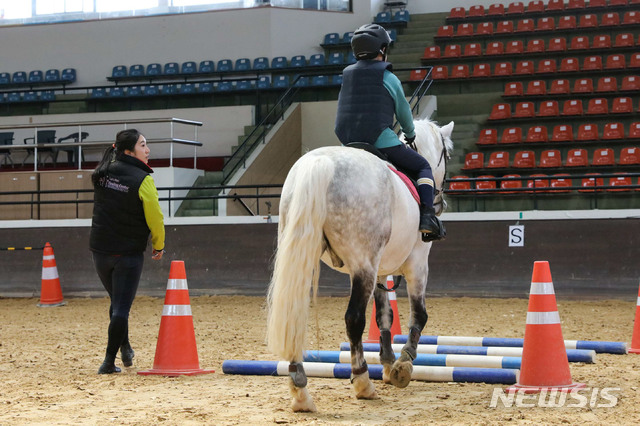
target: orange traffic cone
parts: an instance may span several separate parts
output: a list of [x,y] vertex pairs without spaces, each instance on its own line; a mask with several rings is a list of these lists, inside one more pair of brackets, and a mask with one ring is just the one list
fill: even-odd
[[548,261],[535,261],[533,270],[523,349],[520,375],[517,384],[507,388],[507,392],[523,391],[525,393],[535,393],[554,390],[568,392],[574,389],[585,388],[584,384],[572,382],[556,301]]
[[640,287],[639,289],[636,308],[633,335],[632,340],[631,347],[628,351],[629,353],[640,354]]
[[155,375],[174,376],[213,373],[215,370],[205,370],[200,368],[197,351],[192,315],[186,277],[184,261],[172,261],[170,271],[161,321],[154,362],[153,369],[137,373],[143,375]]
[[45,245],[43,252],[43,261],[41,283],[41,292],[40,303],[37,304],[38,307],[53,307],[66,305],[66,303],[63,299],[59,277],[53,249],[48,241]]
[[[398,311],[396,296],[395,290],[388,293],[389,299],[393,314],[393,322],[391,328],[391,338],[393,342],[393,336],[402,334]],[[379,343],[380,335],[380,331],[377,325],[376,318],[376,308],[374,302],[370,323],[368,338],[364,343]],[[393,276],[390,274],[387,278],[387,288],[392,289],[394,284]]]

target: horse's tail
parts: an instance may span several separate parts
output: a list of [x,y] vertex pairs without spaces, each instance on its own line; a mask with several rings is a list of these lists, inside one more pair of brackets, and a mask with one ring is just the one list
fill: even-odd
[[310,291],[313,287],[314,300],[317,293],[321,257],[323,248],[323,228],[327,212],[327,191],[334,174],[334,162],[326,156],[307,156],[301,158],[289,174],[283,188],[279,217],[278,244],[273,273],[268,292],[268,306],[267,337],[268,349],[285,360],[301,362],[305,342],[310,301]]

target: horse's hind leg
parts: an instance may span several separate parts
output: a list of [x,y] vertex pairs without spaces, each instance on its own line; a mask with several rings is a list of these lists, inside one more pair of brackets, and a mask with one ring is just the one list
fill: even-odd
[[[380,361],[383,366],[383,381],[390,384],[390,375],[392,366],[395,361],[395,355],[392,350],[391,329],[393,322],[393,313],[389,301],[388,293],[377,287],[374,291],[374,295],[376,311],[376,321],[380,334]],[[377,283],[386,287],[386,280],[382,277],[378,277]]]
[[366,323],[366,308],[372,292],[375,280],[375,274],[371,272],[358,271],[352,277],[352,286],[350,299],[345,316],[345,320],[348,336],[350,341],[351,361],[352,369],[351,380],[358,399],[379,399],[374,385],[369,378],[368,368],[363,355],[362,337]]
[[293,398],[292,403],[292,410],[295,412],[313,412],[317,411],[313,400],[306,387],[307,383],[307,378],[303,368],[303,364],[300,362],[291,362],[289,366],[289,373],[290,379],[289,381],[290,391]]

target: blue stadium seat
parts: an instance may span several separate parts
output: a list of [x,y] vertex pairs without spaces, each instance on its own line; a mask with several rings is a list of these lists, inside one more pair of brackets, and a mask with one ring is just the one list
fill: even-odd
[[192,94],[196,92],[196,88],[195,84],[191,83],[185,83],[181,85],[179,91],[182,94]]
[[42,101],[51,102],[49,101],[54,101],[56,97],[55,94],[56,93],[52,90],[45,90],[47,91],[42,91],[40,97]]
[[140,87],[138,86],[132,86],[127,89],[127,96],[132,97],[137,97],[142,95],[142,92]]
[[343,53],[337,52],[333,52],[335,53],[331,53],[328,59],[328,65],[343,65],[344,63],[344,57]]
[[161,74],[162,72],[162,68],[160,64],[158,63],[152,63],[147,66],[146,71],[146,75],[149,76],[157,76]]
[[309,86],[309,77],[304,76],[300,76],[297,80],[295,84],[295,87],[305,87]]
[[220,81],[215,88],[216,91],[221,92],[225,92],[230,91],[234,89],[232,81]]
[[379,12],[374,19],[373,23],[380,24],[386,24],[391,22],[391,13],[389,12]]
[[231,60],[229,59],[222,59],[224,60],[219,60],[217,63],[217,72],[231,72],[233,69],[233,64]]
[[409,12],[405,9],[404,10],[400,10],[395,13],[392,19],[393,22],[405,22],[405,23],[409,22],[410,18],[410,16]]
[[1,73],[0,74],[0,85],[5,85],[10,83],[11,81],[11,76],[9,73],[3,72]]
[[205,83],[200,83],[198,86],[198,92],[203,93],[209,93],[213,92],[213,83],[209,82],[203,82]]
[[392,30],[388,31],[392,44],[393,43],[396,41],[397,41],[397,31],[394,29],[390,29]]
[[176,84],[164,84],[161,90],[161,94],[166,95],[173,95],[178,93],[178,88]]
[[277,56],[279,57],[274,57],[271,62],[271,68],[276,69],[282,68],[286,68],[288,65],[287,58],[283,56]]
[[124,88],[120,87],[113,87],[109,89],[108,94],[111,98],[124,97],[125,95],[125,93]]
[[44,81],[43,71],[39,70],[34,70],[29,73],[28,78],[28,82],[31,83],[40,83]]
[[29,91],[23,95],[23,101],[26,102],[37,102],[39,99],[37,92],[31,91]]
[[274,78],[272,87],[275,88],[285,89],[289,87],[289,77],[285,75],[279,75]]
[[0,103],[5,103],[7,99],[6,100],[6,95],[4,93],[0,93]]
[[352,64],[356,62],[356,59],[354,54],[353,51],[350,50],[347,55],[346,62],[348,64]]
[[234,69],[236,70],[234,71],[247,71],[251,69],[251,61],[247,58],[241,58],[236,60]]
[[7,102],[20,102],[22,101],[22,97],[21,93],[16,92],[12,92],[7,95]]
[[268,76],[260,76],[257,83],[257,88],[262,90],[271,88],[271,84],[270,77]]
[[197,72],[197,66],[195,62],[193,61],[188,61],[181,64],[181,73],[184,74],[193,74]]
[[353,31],[348,31],[350,32],[345,32],[342,37],[341,42],[342,43],[346,44],[350,44],[354,33]]
[[62,70],[61,75],[61,79],[63,83],[71,83],[75,82],[77,77],[76,70],[73,68],[67,68]]
[[329,33],[324,36],[323,45],[334,45],[339,43],[340,41],[340,35],[337,33]]
[[12,76],[12,83],[16,84],[20,84],[28,82],[27,81],[27,76],[26,72],[20,71],[16,72],[14,72]]
[[342,84],[342,74],[338,75],[333,75],[331,79],[331,84],[341,86]]
[[325,86],[329,84],[329,81],[328,76],[322,75],[318,76],[313,76],[311,80],[311,86]]
[[117,65],[119,66],[114,66],[112,72],[112,78],[119,78],[126,77],[127,75],[127,67],[123,65]]
[[297,55],[292,57],[290,64],[291,67],[298,68],[307,66],[307,61],[305,55]]
[[135,64],[137,65],[132,65],[129,70],[129,76],[133,77],[137,77],[144,76],[144,66],[139,64]]
[[253,65],[253,69],[256,70],[264,70],[269,68],[269,63],[268,58],[264,57],[259,57],[254,59]]
[[210,60],[204,60],[206,61],[201,61],[199,65],[199,73],[210,73],[214,72],[215,69],[214,62]]
[[169,62],[171,63],[166,63],[164,67],[164,75],[174,75],[179,74],[179,72],[180,68],[178,63],[174,62]]
[[147,86],[143,86],[142,89],[142,95],[145,96],[156,96],[160,94],[160,90],[158,86],[154,85],[151,85]]
[[310,56],[309,61],[309,66],[324,66],[326,62],[324,54],[314,54]]
[[246,91],[247,90],[251,90],[255,89],[255,83],[251,80],[241,80],[236,83],[236,90],[242,90]]
[[[60,75],[60,71],[57,69],[50,69],[45,72],[45,81],[48,82],[58,82],[61,80]],[[126,72],[126,67],[125,70]]]
[[102,98],[106,97],[106,89],[104,88],[95,88],[91,90],[90,97],[93,98]]

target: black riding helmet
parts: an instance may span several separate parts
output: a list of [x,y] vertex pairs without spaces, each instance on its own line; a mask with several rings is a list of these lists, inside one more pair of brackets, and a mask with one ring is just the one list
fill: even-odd
[[391,44],[391,39],[387,31],[381,26],[377,24],[368,24],[362,26],[355,31],[351,41],[351,45],[355,56],[357,60],[369,59],[373,59],[379,55],[377,54],[386,54],[381,50]]

